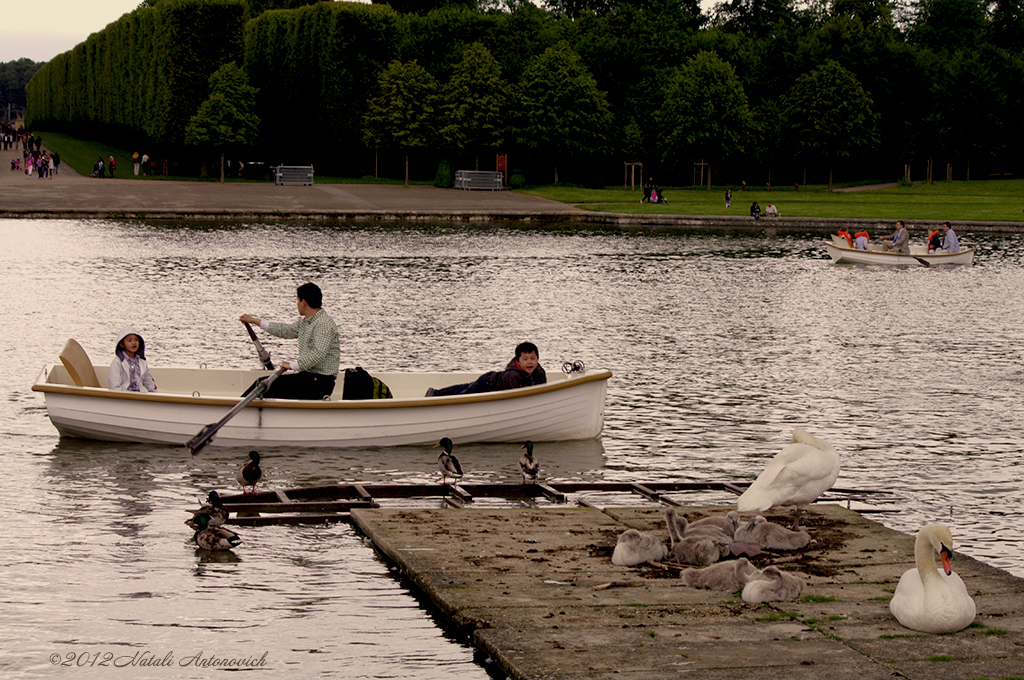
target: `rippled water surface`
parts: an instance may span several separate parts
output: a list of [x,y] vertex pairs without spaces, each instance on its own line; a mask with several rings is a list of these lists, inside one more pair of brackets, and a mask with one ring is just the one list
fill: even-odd
[[[305,280],[318,281],[343,337],[342,363],[374,370],[488,370],[505,365],[516,342],[531,338],[550,372],[570,358],[613,370],[601,440],[537,445],[545,476],[555,479],[667,480],[750,480],[787,441],[797,424],[832,442],[843,457],[839,487],[890,491],[878,520],[906,533],[936,519],[950,524],[960,550],[1024,577],[1024,449],[1021,350],[1024,333],[1024,250],[1019,237],[961,235],[962,242],[980,248],[974,268],[888,269],[832,265],[815,235],[736,236],[662,231],[586,231],[519,225],[154,224],[93,221],[0,221],[3,340],[0,476],[0,672],[6,677],[110,677],[94,660],[171,659],[173,666],[134,666],[132,678],[207,677],[211,669],[194,665],[210,658],[263,660],[273,676],[360,678],[487,678],[469,646],[442,631],[421,602],[349,525],[243,529],[243,544],[222,561],[207,562],[190,546],[184,511],[211,487],[230,491],[244,452],[211,448],[193,461],[182,448],[61,441],[46,417],[42,396],[28,389],[44,363],[54,362],[67,337],[76,337],[97,362],[110,360],[117,328],[131,322],[142,331],[151,365],[257,367],[255,352],[237,318],[242,311],[283,321],[295,316],[294,289]],[[393,449],[263,451],[270,488],[354,481],[432,481],[436,450],[405,447]],[[468,481],[514,481],[519,450],[509,444],[460,447]],[[263,337],[275,358],[294,356],[294,343]],[[681,499],[726,504],[733,499],[710,493]]]

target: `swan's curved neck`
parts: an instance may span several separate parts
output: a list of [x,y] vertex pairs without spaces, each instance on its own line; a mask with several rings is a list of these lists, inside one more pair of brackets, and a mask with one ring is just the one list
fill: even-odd
[[920,536],[915,544],[915,560],[917,569],[919,574],[922,579],[937,577],[939,576],[939,571],[935,562],[935,550],[932,545],[930,537]]

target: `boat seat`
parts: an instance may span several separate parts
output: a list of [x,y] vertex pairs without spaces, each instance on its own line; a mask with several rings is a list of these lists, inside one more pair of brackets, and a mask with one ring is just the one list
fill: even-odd
[[75,384],[80,387],[101,387],[93,366],[84,348],[75,339],[69,339],[59,356],[62,363],[70,375]]

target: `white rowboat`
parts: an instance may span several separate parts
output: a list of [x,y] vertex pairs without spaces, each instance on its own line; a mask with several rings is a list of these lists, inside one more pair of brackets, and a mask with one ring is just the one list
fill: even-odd
[[914,245],[910,246],[911,255],[895,252],[885,252],[880,244],[872,244],[870,250],[858,250],[850,247],[842,236],[832,235],[832,243],[825,243],[826,251],[836,264],[846,264],[904,266],[959,265],[972,265],[975,252],[973,248],[963,249],[956,253],[949,253],[943,250],[937,250],[929,255],[927,247]]
[[[483,394],[424,398],[425,389],[473,381],[480,373],[381,373],[373,375],[387,384],[395,398],[341,401],[343,372],[331,400],[317,401],[255,399],[219,430],[211,445],[230,447],[285,446],[359,447],[434,444],[445,435],[457,443],[486,442],[556,441],[597,438],[602,429],[608,370],[588,370],[571,374],[549,373],[547,384]],[[46,366],[31,389],[43,393],[49,418],[62,436],[99,440],[183,445],[208,424],[217,421],[239,402],[242,391],[258,378],[270,374],[266,370],[150,368],[160,391],[148,394],[120,391],[85,384],[106,385],[107,366],[70,363],[75,379],[65,363]]]

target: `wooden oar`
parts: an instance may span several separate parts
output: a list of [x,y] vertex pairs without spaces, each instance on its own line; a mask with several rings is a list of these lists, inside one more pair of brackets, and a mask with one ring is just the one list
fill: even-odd
[[272,371],[275,369],[270,357],[269,353],[265,350],[254,331],[249,323],[243,322],[250,337],[256,348],[259,357],[265,368]]
[[926,267],[930,267],[931,265],[928,261],[922,258],[916,256],[910,255],[919,262]]
[[266,392],[274,381],[287,369],[280,367],[259,382],[254,389],[229,411],[225,416],[215,423],[208,424],[194,437],[186,443],[186,447],[194,457],[211,442],[218,431],[232,418],[252,401]]

